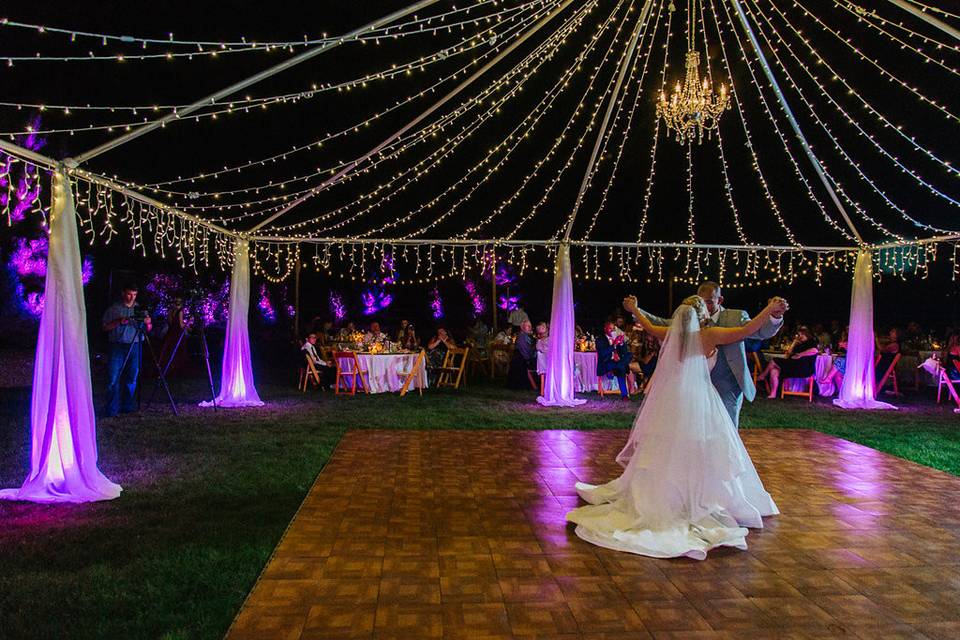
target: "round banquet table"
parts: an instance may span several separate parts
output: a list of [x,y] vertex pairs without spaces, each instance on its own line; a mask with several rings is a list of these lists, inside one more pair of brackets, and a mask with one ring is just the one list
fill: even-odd
[[[419,353],[372,354],[368,353],[356,353],[361,369],[369,372],[364,377],[369,393],[399,392],[403,385],[405,378],[400,372],[408,371],[412,368]],[[421,367],[410,388],[415,390],[419,384],[423,389],[428,386],[425,368]],[[341,358],[340,363],[344,373],[352,369],[352,361]],[[345,380],[341,379],[341,388],[349,383],[349,379]]]
[[[593,351],[574,351],[574,392],[594,392],[598,390],[598,377],[596,373],[597,365],[597,353]],[[546,353],[537,351],[537,374],[546,374]],[[615,377],[607,376],[604,380],[604,390],[619,392],[618,384]]]

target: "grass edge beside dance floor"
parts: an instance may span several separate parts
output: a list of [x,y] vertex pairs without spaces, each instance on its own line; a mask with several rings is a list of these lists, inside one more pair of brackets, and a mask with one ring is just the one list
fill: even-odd
[[[472,386],[461,393],[432,391],[423,397],[388,395],[352,398],[317,392],[302,395],[281,386],[262,385],[261,393],[269,402],[263,409],[210,411],[183,404],[183,416],[175,419],[162,404],[140,414],[100,422],[98,429],[102,470],[126,489],[118,500],[95,504],[50,506],[0,502],[0,628],[4,637],[104,638],[219,638],[224,633],[316,477],[347,429],[629,429],[639,403],[592,398],[580,409],[546,409],[536,405],[532,394],[511,392],[489,385]],[[960,475],[960,420],[948,407],[908,406],[897,412],[844,412],[821,403],[760,400],[744,409],[743,428],[809,428],[827,433]],[[5,390],[2,408],[4,457],[0,462],[0,485],[13,487],[21,482],[29,460],[28,389]],[[179,391],[183,398],[198,394],[194,388]]]

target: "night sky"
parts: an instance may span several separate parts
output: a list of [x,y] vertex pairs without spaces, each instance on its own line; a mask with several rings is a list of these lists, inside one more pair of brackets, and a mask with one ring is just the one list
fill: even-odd
[[[532,210],[577,144],[603,87],[608,87],[640,6],[625,19],[629,2],[602,0],[510,101],[433,170],[378,207],[357,215],[372,200],[362,197],[434,154],[483,110],[477,108],[434,137],[325,192],[281,218],[281,226],[328,216],[329,237],[416,235],[463,196],[479,179],[471,176],[434,206],[421,207],[457,181],[531,112],[610,15],[610,24],[562,93],[501,168],[451,215],[417,237],[448,238],[466,231],[514,194],[538,161],[548,159],[541,171],[475,238],[504,237]],[[812,56],[773,7],[801,29],[824,60],[875,109],[941,160],[956,160],[958,120],[886,78],[790,2],[760,3],[776,31],[761,17],[759,39],[784,37],[804,66],[782,46],[765,51],[812,146],[849,198],[891,232],[911,238],[936,235],[909,222],[894,207],[933,227],[957,230],[957,177],[884,125]],[[439,81],[492,47],[487,34],[471,54],[453,55],[422,70],[345,92],[320,92],[299,101],[174,124],[90,161],[90,170],[142,185],[171,180],[279,154],[362,122]],[[184,2],[153,2],[23,3],[4,7],[9,20],[101,33],[190,40],[298,40],[342,33],[408,4],[403,2],[231,3],[205,6]],[[171,61],[21,62],[0,66],[4,102],[80,105],[185,104],[304,50],[232,53]],[[668,10],[655,1],[650,29],[643,41],[607,151],[583,203],[572,237],[584,238],[609,182],[605,205],[589,236],[591,240],[636,241],[644,210]],[[805,245],[852,246],[824,217],[844,225],[795,138],[758,65],[751,66],[779,128],[824,214],[802,184],[763,106],[720,2],[703,5],[713,81],[729,83],[718,38],[718,24],[754,149],[783,220]],[[271,204],[219,213],[198,207],[241,203],[316,186],[328,173],[256,193],[210,196],[211,192],[247,188],[311,174],[359,156],[421,112],[464,75],[346,135],[279,161],[215,178],[166,186],[181,193],[155,196],[206,217],[233,216]],[[295,93],[352,79],[429,55],[490,27],[471,25],[441,33],[344,46],[242,92],[239,98]],[[803,5],[884,68],[951,113],[959,113],[957,75],[904,50],[833,3],[803,0]],[[788,244],[754,169],[737,106],[721,117],[720,133],[736,212],[749,243]],[[645,240],[681,242],[689,240],[687,150],[660,130]],[[878,316],[888,323],[918,318],[938,326],[956,322],[956,293],[945,249],[928,280],[899,283],[888,277],[877,289]],[[691,147],[695,235],[700,243],[741,243],[727,197],[716,137]],[[32,31],[3,26],[0,57],[20,55],[128,55],[190,51],[185,47],[135,45]],[[560,231],[574,202],[596,133],[591,132],[536,215],[516,232],[516,239],[548,239]],[[836,275],[819,288],[808,278],[786,290],[799,316],[814,321],[846,316],[849,303],[848,276]],[[579,312],[598,318],[610,311],[626,291],[638,291],[655,309],[666,311],[666,285],[578,283]],[[430,120],[448,114],[509,70],[585,3],[577,2]],[[42,112],[41,129],[135,122],[154,113],[59,111]],[[166,262],[130,258],[121,243],[95,249],[100,269],[89,294],[94,302],[106,295],[104,267],[124,266],[144,273]],[[44,153],[61,159],[120,135],[121,129],[48,135]],[[305,272],[304,316],[325,312],[329,288],[355,292],[356,284]],[[682,76],[686,3],[678,2],[673,18],[666,79],[669,88]],[[520,284],[529,309],[539,318],[549,314],[550,275],[530,272]],[[805,68],[824,82],[834,100],[883,148],[946,197],[938,197],[886,157],[820,93]],[[552,156],[547,152],[579,104],[591,75],[610,45],[612,50],[567,137]],[[394,314],[426,314],[426,289],[400,287]],[[959,55],[886,25],[886,29],[956,69]],[[729,292],[730,302],[751,310],[780,287],[771,285]],[[0,131],[21,131],[37,110],[0,107]],[[883,3],[881,15],[946,42],[947,36]],[[450,292],[451,321],[467,315],[467,299],[458,280],[439,285]],[[844,202],[868,242],[890,238]],[[865,174],[894,204],[887,203],[837,151],[824,125]],[[474,9],[469,18],[520,6],[513,0]],[[265,214],[228,219],[226,227],[248,230]],[[513,13],[513,31],[542,4]],[[452,3],[442,2],[419,16],[450,10]],[[793,88],[774,57],[779,55],[797,86]],[[611,168],[625,139],[614,181]],[[682,273],[683,263],[666,267],[666,273]],[[530,262],[549,268],[545,254]],[[799,92],[812,103],[819,120],[807,108]],[[617,43],[611,43],[617,24],[623,27]],[[420,208],[407,223],[391,224]],[[400,264],[400,278],[409,277],[409,266]],[[486,102],[505,94],[500,88]]]

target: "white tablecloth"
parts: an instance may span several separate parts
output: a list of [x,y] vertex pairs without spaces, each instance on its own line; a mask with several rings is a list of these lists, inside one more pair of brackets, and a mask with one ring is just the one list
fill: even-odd
[[[833,396],[836,391],[835,386],[832,382],[825,379],[832,369],[834,355],[818,354],[816,361],[816,381],[819,395],[824,398]],[[797,379],[787,379],[782,382],[787,391],[806,391],[804,379]]]
[[[596,373],[597,363],[597,353],[574,351],[574,392],[594,392],[598,390],[598,377]],[[604,390],[620,393],[616,378],[608,376],[604,380]],[[546,370],[546,353],[537,352],[537,374],[544,374]]]
[[[409,371],[413,366],[418,354],[357,354],[361,369],[365,370],[369,373],[363,377],[370,393],[399,392],[403,385],[405,378],[398,372]],[[418,373],[419,383],[423,388],[427,388],[427,378],[425,370],[422,366]],[[352,361],[348,359],[341,359],[340,362],[344,372],[352,369]],[[410,389],[416,389],[418,385],[416,377],[411,384]],[[349,380],[341,380],[341,389],[345,384],[349,384]]]

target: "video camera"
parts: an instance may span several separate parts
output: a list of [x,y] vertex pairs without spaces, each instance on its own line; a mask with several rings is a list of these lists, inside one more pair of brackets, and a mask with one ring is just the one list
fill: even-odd
[[139,306],[135,306],[132,313],[131,320],[138,322],[143,322],[149,315],[146,309]]

